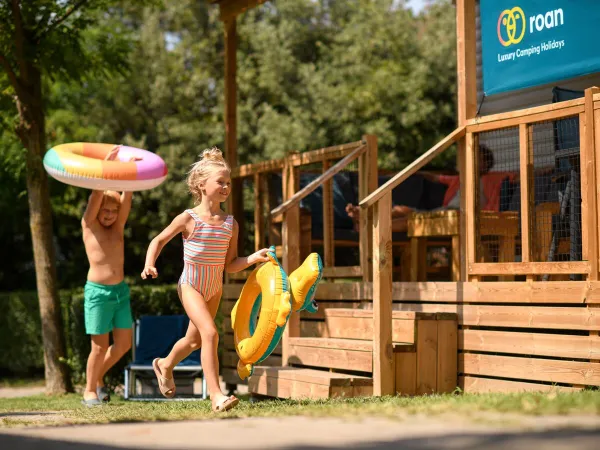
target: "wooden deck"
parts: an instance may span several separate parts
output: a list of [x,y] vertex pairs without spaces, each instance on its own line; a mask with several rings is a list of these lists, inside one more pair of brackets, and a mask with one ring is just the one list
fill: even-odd
[[[600,384],[600,282],[558,282],[478,282],[394,283],[392,323],[395,392],[411,395],[433,392],[451,392],[457,385],[466,392],[516,391],[573,390]],[[373,322],[371,283],[322,283],[317,292],[320,308],[316,314],[302,313],[300,325],[302,338],[291,338],[291,364],[312,370],[363,376],[372,381],[372,344]],[[292,392],[284,381],[276,382],[277,376],[272,372],[269,381],[251,379],[251,391],[266,395],[289,396],[320,396],[308,384]],[[234,368],[237,360],[234,350],[230,346],[223,361],[228,383],[240,383]],[[369,392],[364,385],[359,389],[333,389],[331,383],[328,396],[365,394]],[[276,366],[281,365],[280,346],[267,362]],[[235,297],[239,285],[228,285],[226,292]],[[254,376],[264,377],[264,368]],[[232,336],[225,343],[232,344]],[[234,304],[229,300],[224,306]]]
[[[257,394],[284,398],[352,396],[372,395],[373,347],[373,313],[370,300],[355,302],[343,300],[320,303],[318,314],[302,314],[300,323],[301,337],[290,338],[290,351],[289,362],[292,367],[276,367],[281,365],[281,345],[276,348],[273,355],[265,362],[268,366],[258,367],[248,383],[250,392]],[[458,343],[457,314],[453,312],[394,311],[392,318],[395,392],[404,395],[413,395],[438,392],[452,392],[457,386]],[[224,338],[225,348],[222,373],[226,383],[237,384],[241,382],[235,370],[237,356],[233,347],[233,337],[229,332]],[[316,298],[331,297],[332,283],[323,283]],[[235,296],[241,285],[229,285],[225,291],[231,296]],[[224,311],[233,305],[232,301],[223,302]],[[360,305],[363,309],[348,309],[349,305]]]

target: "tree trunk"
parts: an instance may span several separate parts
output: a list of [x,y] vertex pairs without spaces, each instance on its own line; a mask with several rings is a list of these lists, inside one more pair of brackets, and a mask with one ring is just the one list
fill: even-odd
[[20,122],[17,128],[17,133],[27,151],[27,186],[30,216],[30,225],[32,240],[41,320],[44,354],[46,389],[47,394],[62,394],[73,390],[65,361],[66,357],[64,334],[61,310],[57,288],[51,209],[47,176],[42,162],[46,147],[41,75],[36,69],[29,66],[30,75],[27,89],[33,101],[25,104],[21,99],[17,100]]

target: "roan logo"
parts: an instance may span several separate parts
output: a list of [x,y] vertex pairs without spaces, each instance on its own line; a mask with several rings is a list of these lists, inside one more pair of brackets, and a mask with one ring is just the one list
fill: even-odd
[[564,25],[564,13],[562,8],[551,11],[547,11],[544,15],[540,14],[530,17],[529,21],[530,25],[530,33],[534,33],[534,26],[537,31],[541,31],[545,29],[550,29],[559,26]]
[[[517,6],[513,8],[504,10],[500,15],[497,26],[498,39],[503,46],[507,47],[511,45],[520,43],[525,35],[527,27],[527,18],[522,8]],[[564,25],[564,13],[562,9],[555,10],[546,12],[545,14],[540,14],[529,17],[529,32],[530,34],[559,26]]]

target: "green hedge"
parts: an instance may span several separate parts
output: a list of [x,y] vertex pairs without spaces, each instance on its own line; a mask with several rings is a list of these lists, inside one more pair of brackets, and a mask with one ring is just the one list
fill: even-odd
[[[6,376],[30,376],[36,374],[43,374],[43,353],[38,300],[35,292],[0,293],[0,374]],[[85,378],[85,369],[90,348],[90,339],[85,332],[83,306],[83,288],[64,290],[59,292],[63,318],[67,348],[67,363],[71,370],[74,383],[81,383]],[[131,286],[131,303],[134,319],[144,315],[161,315],[184,314],[175,285],[160,285],[156,286]],[[124,358],[109,372],[107,382],[114,385],[122,381],[123,369],[130,359],[129,355]],[[217,325],[223,323],[220,314],[217,318]]]

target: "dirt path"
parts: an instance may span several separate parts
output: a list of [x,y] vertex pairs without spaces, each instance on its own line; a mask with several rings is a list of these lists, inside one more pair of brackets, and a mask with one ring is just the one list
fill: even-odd
[[173,449],[255,450],[272,449],[317,450],[333,449],[356,450],[370,449],[381,450],[477,449],[494,450],[522,449],[567,450],[596,450],[600,441],[600,418],[592,417],[534,417],[500,416],[502,421],[490,415],[484,418],[478,416],[479,423],[452,418],[430,418],[413,416],[396,420],[368,418],[354,420],[298,417],[282,418],[258,418],[214,421],[117,424],[43,428],[9,429],[0,430],[0,448],[19,450],[80,450],[155,449]]
[[45,392],[44,386],[35,386],[31,387],[12,387],[4,388],[0,387],[0,398],[9,398],[24,397],[42,394]]

